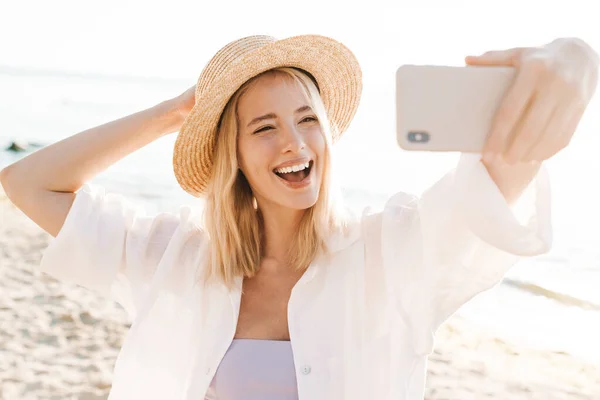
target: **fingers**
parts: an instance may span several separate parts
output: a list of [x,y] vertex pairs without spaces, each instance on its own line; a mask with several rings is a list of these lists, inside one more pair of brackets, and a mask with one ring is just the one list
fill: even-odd
[[566,126],[561,135],[557,138],[557,142],[555,147],[551,149],[551,153],[546,156],[546,158],[549,158],[556,154],[559,151],[567,147],[575,133],[583,115],[585,108],[584,106],[580,112],[573,114],[566,125]]
[[511,142],[503,156],[504,160],[509,164],[513,164],[523,161],[525,157],[540,141],[545,142],[549,137],[550,132],[545,130],[548,121],[557,107],[557,101],[555,96],[552,96],[553,92],[551,87],[538,95],[534,95],[531,105],[524,114],[513,132]]
[[537,80],[534,69],[524,68],[518,72],[514,82],[505,95],[494,116],[491,130],[483,149],[484,159],[491,161],[495,154],[503,154],[505,151],[512,132],[524,113],[528,105],[532,98]]
[[523,52],[524,48],[519,47],[505,50],[489,51],[479,56],[466,56],[465,61],[468,65],[491,66],[518,66],[521,53]]
[[504,96],[494,116],[491,128],[482,152],[483,160],[488,163],[494,163],[496,156],[501,155],[507,164],[526,162],[543,161],[551,157],[569,144],[582,117],[587,104],[582,97],[580,85],[566,78],[556,57],[543,49],[531,48],[514,48],[509,50],[488,52],[478,57],[468,57],[464,60],[470,65],[489,65],[518,67],[515,80]]
[[570,100],[565,101],[556,108],[550,117],[546,129],[545,139],[536,144],[524,157],[524,161],[541,161],[549,159],[569,144],[584,113],[585,107],[582,103]]
[[567,120],[564,116],[564,107],[561,105],[554,110],[549,119],[545,128],[544,128],[549,137],[553,137],[552,141],[547,138],[535,144],[523,157],[523,161],[533,161],[544,160],[551,157],[551,148],[555,146],[554,141],[566,127]]

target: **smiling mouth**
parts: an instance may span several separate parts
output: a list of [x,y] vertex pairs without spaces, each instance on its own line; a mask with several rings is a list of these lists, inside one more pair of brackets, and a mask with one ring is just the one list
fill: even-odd
[[291,182],[297,183],[302,181],[309,176],[313,166],[314,162],[311,160],[308,167],[300,171],[284,173],[273,171],[276,175],[285,180]]

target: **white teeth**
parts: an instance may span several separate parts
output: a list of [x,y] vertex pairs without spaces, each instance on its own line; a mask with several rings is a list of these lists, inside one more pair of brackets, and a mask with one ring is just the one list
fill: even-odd
[[305,169],[309,167],[309,162],[307,162],[303,164],[300,164],[288,167],[281,168],[274,170],[278,173],[288,173],[300,171]]

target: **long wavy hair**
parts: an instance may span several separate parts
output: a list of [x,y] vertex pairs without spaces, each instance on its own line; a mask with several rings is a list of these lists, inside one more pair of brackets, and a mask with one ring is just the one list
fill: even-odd
[[249,184],[239,167],[237,152],[238,121],[237,108],[240,97],[251,88],[259,77],[268,74],[282,74],[293,81],[303,91],[318,119],[325,142],[322,177],[317,203],[305,211],[294,239],[289,248],[288,259],[291,266],[298,270],[306,269],[320,251],[327,253],[326,239],[329,235],[348,227],[338,185],[333,185],[331,144],[332,132],[336,127],[330,124],[314,78],[303,70],[287,67],[283,67],[267,71],[249,80],[236,91],[229,101],[224,110],[218,127],[212,175],[207,192],[203,221],[203,227],[209,238],[204,278],[205,282],[216,279],[231,289],[235,276],[253,277],[257,273],[264,251],[263,219]]

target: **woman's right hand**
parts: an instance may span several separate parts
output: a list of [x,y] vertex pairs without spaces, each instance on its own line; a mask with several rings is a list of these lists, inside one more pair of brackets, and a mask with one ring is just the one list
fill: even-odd
[[195,94],[196,84],[179,95],[169,99],[158,105],[167,111],[170,123],[170,127],[165,131],[164,135],[174,133],[179,131],[183,123],[195,104]]
[[195,105],[195,95],[196,85],[194,85],[181,94],[172,100],[176,103],[174,104],[178,112],[182,116],[182,123]]

